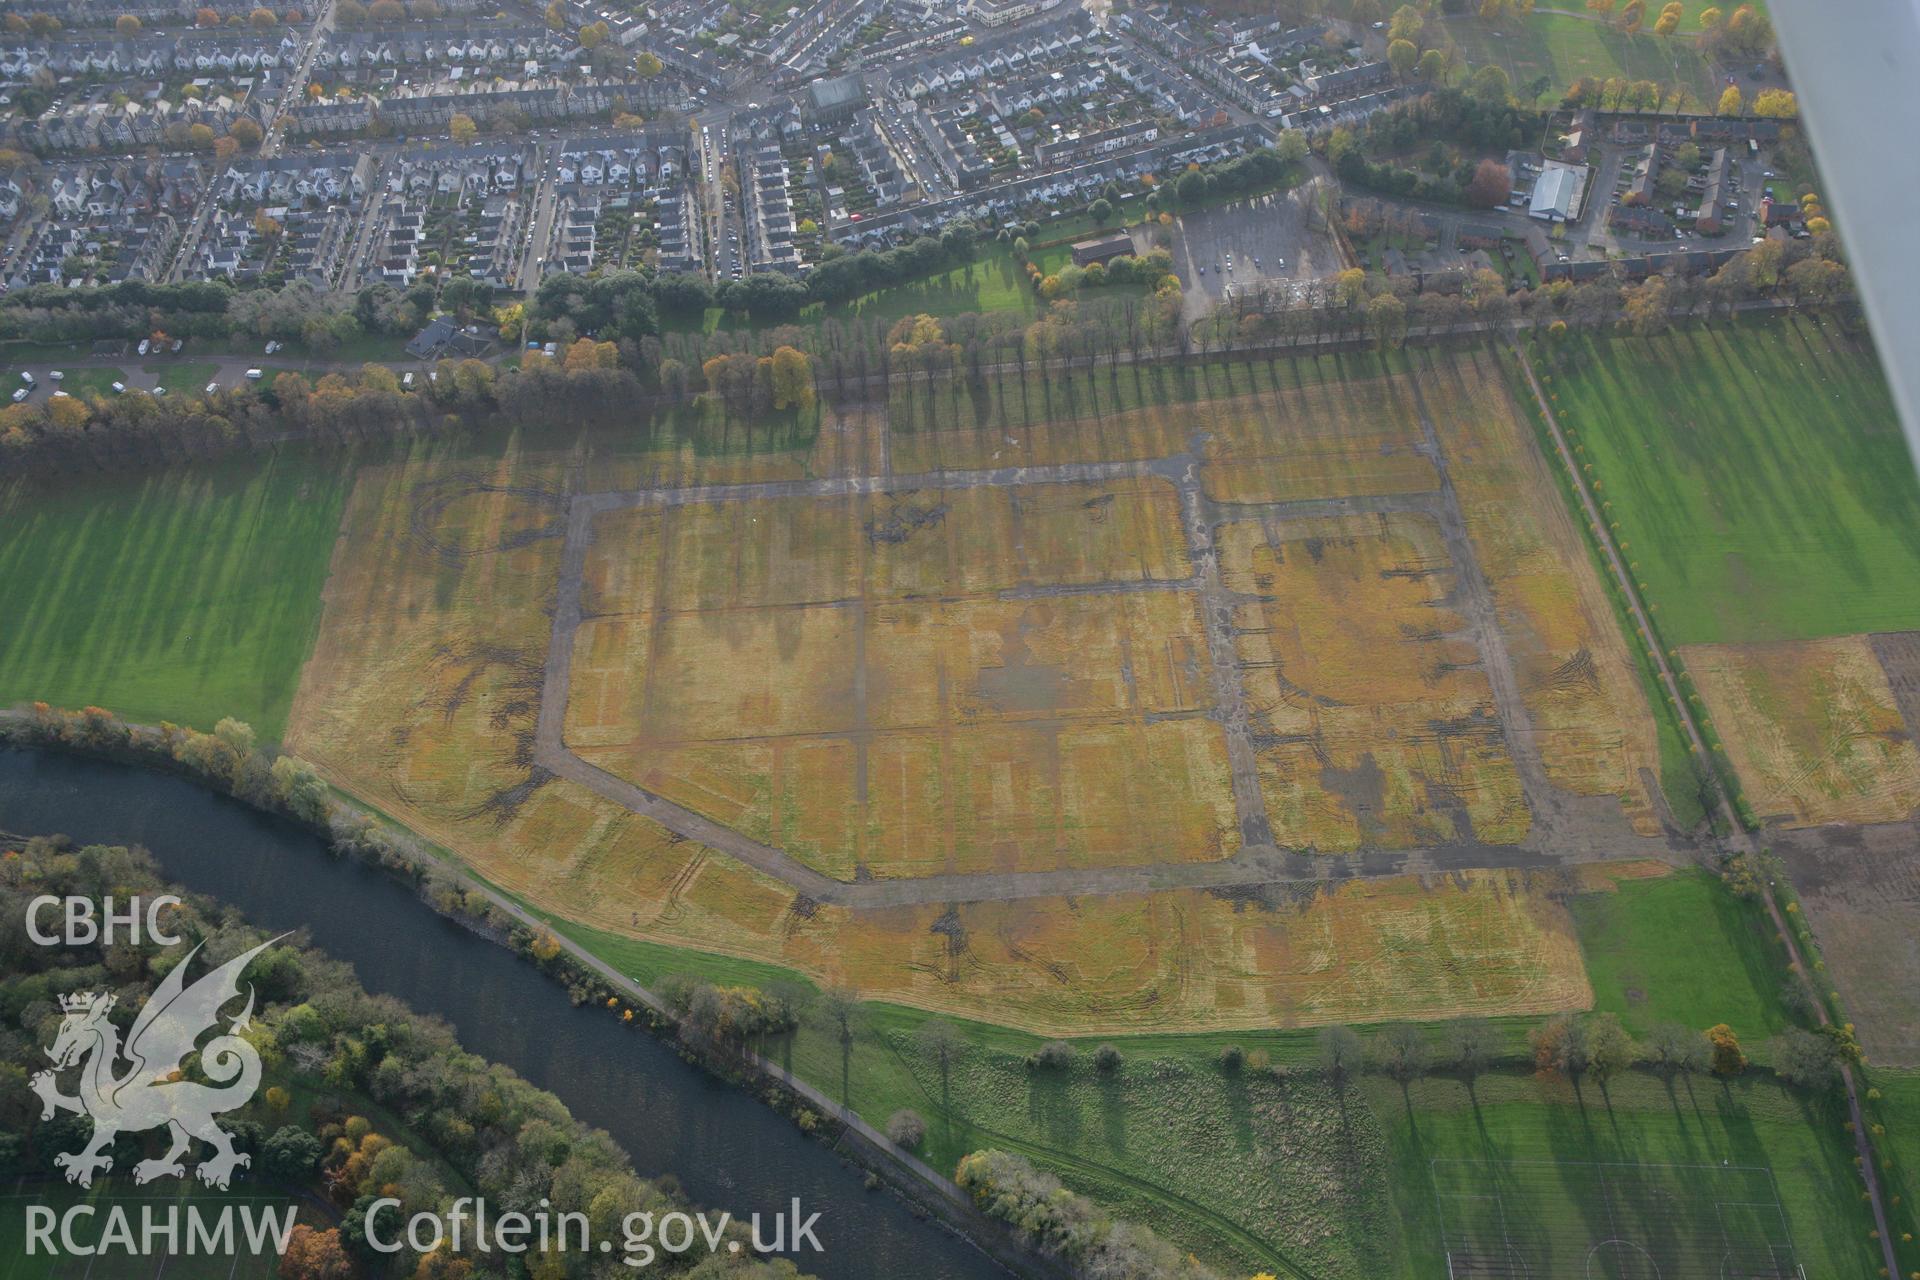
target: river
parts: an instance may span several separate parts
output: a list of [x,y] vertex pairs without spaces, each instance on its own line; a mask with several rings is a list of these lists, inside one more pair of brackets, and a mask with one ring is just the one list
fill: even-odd
[[317,947],[353,965],[363,985],[448,1020],[468,1050],[505,1065],[561,1098],[581,1121],[606,1129],[630,1155],[642,1176],[672,1172],[698,1204],[742,1214],[782,1212],[798,1196],[804,1213],[821,1212],[816,1230],[825,1253],[795,1258],[802,1270],[828,1280],[876,1280],[909,1272],[925,1280],[969,1280],[1007,1275],[973,1247],[914,1215],[892,1195],[864,1189],[864,1176],[765,1106],[686,1063],[652,1035],[620,1025],[601,1011],[573,1008],[559,987],[511,952],[434,913],[405,886],[379,871],[334,858],[313,834],[177,778],[123,765],[26,750],[0,750],[0,830],[26,834],[64,833],[80,843],[145,845],[170,879],[237,906],[257,925],[278,931],[306,927]]

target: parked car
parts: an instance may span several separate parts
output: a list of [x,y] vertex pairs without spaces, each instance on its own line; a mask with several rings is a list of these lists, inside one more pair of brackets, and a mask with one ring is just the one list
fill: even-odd
[[219,385],[217,381],[211,381],[204,387],[204,393],[210,396],[216,393],[219,389]]
[[404,389],[411,390],[414,385],[414,373],[411,371],[407,371],[402,378],[402,385]]
[[138,345],[137,349],[137,353],[142,356],[146,356],[150,351],[151,341],[147,339],[142,339]]
[[56,370],[52,370],[49,375],[50,379],[56,383],[64,382],[64,371]]
[[36,380],[30,371],[23,371],[20,375],[21,380],[26,386],[30,388],[36,385]]
[[263,370],[259,368],[249,368],[245,374],[245,378],[250,381],[260,381],[263,377]]
[[22,387],[13,392],[12,399],[15,404],[23,401],[29,396],[30,392],[29,388]]
[[111,382],[111,389],[117,394],[124,394],[126,390],[125,383],[118,381]]

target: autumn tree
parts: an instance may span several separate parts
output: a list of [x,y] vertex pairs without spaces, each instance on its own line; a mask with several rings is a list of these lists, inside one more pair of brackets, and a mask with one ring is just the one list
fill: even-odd
[[649,51],[643,51],[636,56],[634,63],[635,74],[644,79],[648,79],[658,76],[664,70],[664,65],[659,57]]
[[1665,277],[1657,274],[1649,277],[1638,286],[1625,291],[1623,302],[1623,319],[1637,336],[1650,336],[1665,330],[1669,317],[1669,301]]
[[45,411],[47,422],[52,429],[63,432],[75,432],[84,428],[92,416],[84,400],[71,396],[54,396],[47,401]]
[[1637,34],[1643,25],[1645,18],[1645,0],[1629,0],[1621,11],[1618,23],[1621,30],[1630,36]]
[[1786,254],[1785,245],[1778,241],[1769,239],[1751,247],[1742,257],[1746,265],[1748,278],[1753,287],[1760,290],[1771,290],[1779,284]]
[[1724,23],[1724,11],[1718,6],[1709,6],[1701,11],[1699,18],[1699,26],[1703,32],[1712,33],[1717,32]]
[[374,22],[382,24],[393,24],[403,21],[406,15],[404,7],[400,0],[375,0],[368,8],[368,15]]
[[1392,293],[1382,293],[1370,300],[1367,307],[1368,322],[1378,348],[1383,351],[1397,349],[1404,344],[1408,329],[1408,314],[1406,304]]
[[1414,72],[1419,56],[1419,51],[1412,41],[1403,38],[1390,41],[1387,51],[1388,61],[1395,75],[1404,80]]
[[1654,1026],[1644,1045],[1645,1060],[1651,1068],[1670,1079],[1676,1076],[1696,1074],[1708,1068],[1708,1048],[1705,1039],[1694,1031],[1679,1024],[1668,1022]]
[[1654,24],[1654,33],[1663,36],[1672,36],[1677,30],[1683,18],[1684,7],[1680,0],[1667,0]]
[[1470,82],[1470,90],[1475,97],[1490,106],[1505,106],[1511,94],[1511,80],[1506,70],[1498,64],[1488,64],[1476,70]]
[[1750,4],[1742,4],[1735,9],[1728,19],[1720,36],[1720,41],[1740,53],[1751,55],[1763,52],[1772,44],[1773,34],[1771,23]]
[[1722,1023],[1709,1028],[1705,1035],[1709,1048],[1709,1066],[1715,1075],[1727,1078],[1740,1074],[1748,1064],[1748,1060],[1742,1049],[1735,1033],[1729,1025]]
[[1780,119],[1794,118],[1798,115],[1796,95],[1792,91],[1774,88],[1762,90],[1755,98],[1752,105],[1753,114],[1760,117]]
[[551,0],[544,12],[544,20],[549,28],[556,31],[563,30],[566,25],[567,12],[564,0]]
[[143,31],[143,24],[138,17],[130,14],[123,14],[115,19],[115,30],[117,35],[127,38],[138,36]]
[[1797,1027],[1790,1027],[1769,1042],[1769,1055],[1774,1073],[1789,1084],[1815,1091],[1829,1090],[1840,1082],[1839,1058],[1833,1038]]
[[471,116],[464,113],[454,113],[449,122],[449,134],[455,143],[467,143],[473,141],[478,132],[478,126]]
[[1536,1072],[1544,1076],[1561,1075],[1576,1084],[1592,1065],[1591,1048],[1586,1024],[1568,1013],[1553,1017],[1529,1034]]
[[1363,1061],[1364,1047],[1359,1035],[1347,1026],[1333,1025],[1321,1029],[1316,1038],[1317,1055],[1322,1069],[1337,1087],[1342,1087],[1354,1071],[1358,1070]]
[[1590,1073],[1603,1090],[1610,1079],[1632,1067],[1639,1057],[1639,1049],[1615,1014],[1609,1012],[1596,1015],[1587,1023],[1587,1045]]
[[290,1233],[279,1271],[282,1280],[352,1280],[355,1269],[341,1242],[338,1228],[319,1230],[305,1224],[297,1224]]
[[1509,197],[1511,190],[1511,173],[1507,165],[1489,157],[1478,163],[1473,177],[1463,195],[1469,205],[1483,208],[1504,205]]
[[775,409],[807,410],[813,406],[815,396],[811,360],[805,353],[790,345],[781,345],[771,354],[774,404]]
[[1715,112],[1722,117],[1732,117],[1741,115],[1744,107],[1744,97],[1738,85],[1728,85],[1721,94]]
[[[1844,299],[1850,293],[1850,282],[1846,269],[1839,263],[1825,258],[1809,257],[1794,264],[1785,271],[1783,279],[1794,300],[1802,305],[1827,306]],[[1816,227],[1815,223],[1825,224],[1825,219],[1809,219],[1807,226],[1817,233],[1826,230],[1826,226]]]
[[1413,1080],[1424,1074],[1431,1060],[1430,1048],[1423,1032],[1413,1024],[1402,1023],[1390,1026],[1375,1036],[1371,1047],[1373,1058],[1379,1069],[1405,1087]]
[[229,130],[229,136],[233,138],[237,144],[246,149],[258,148],[263,139],[264,133],[260,125],[250,117],[242,116],[234,121]]
[[248,19],[250,25],[257,30],[265,30],[274,27],[278,22],[278,18],[274,11],[269,8],[262,6],[254,8],[249,14]]
[[1462,1019],[1450,1024],[1445,1035],[1444,1052],[1452,1068],[1460,1073],[1471,1089],[1474,1080],[1491,1066],[1498,1053],[1499,1043],[1497,1034],[1489,1023],[1475,1019]]
[[1419,9],[1410,4],[1403,4],[1393,13],[1389,26],[1389,40],[1404,40],[1418,44],[1424,30],[1424,17]]

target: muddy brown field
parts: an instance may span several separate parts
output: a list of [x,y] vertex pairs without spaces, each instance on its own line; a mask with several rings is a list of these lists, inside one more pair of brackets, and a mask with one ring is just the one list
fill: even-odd
[[1588,562],[1496,372],[1470,359],[1426,370],[1025,429],[996,443],[979,430],[888,434],[878,408],[834,416],[806,455],[429,461],[368,472],[348,504],[317,647],[295,710],[290,742],[344,788],[427,832],[500,886],[562,916],[665,943],[773,961],[886,998],[1052,1031],[1264,1025],[1580,1007],[1589,997],[1569,921],[1554,899],[1588,863],[1679,863],[1693,851],[1654,819],[1652,722]]

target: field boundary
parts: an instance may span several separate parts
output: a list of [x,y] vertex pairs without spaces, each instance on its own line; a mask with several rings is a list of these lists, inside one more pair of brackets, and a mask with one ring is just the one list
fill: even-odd
[[[1651,616],[1617,542],[1609,530],[1587,479],[1576,463],[1563,428],[1548,399],[1526,349],[1517,332],[1509,332],[1510,344],[1561,464],[1571,479],[1581,507],[1574,517],[1584,520],[1595,534],[1605,562],[1643,638],[1645,648],[1676,712],[1692,753],[1703,765],[1729,833],[1726,840],[1736,855],[1751,858],[1758,852],[1729,788],[1706,745],[1706,739],[1680,687],[1673,667],[1659,643]],[[1888,1275],[1900,1274],[1884,1194],[1863,1109],[1856,1073],[1848,1062],[1839,1064],[1864,1187],[1871,1203],[1878,1238]],[[1808,971],[1797,934],[1788,924],[1767,876],[1759,876],[1759,896],[1785,947],[1794,980],[1805,982]],[[1826,1000],[1814,999],[1814,1010],[1822,1029],[1834,1024]]]
[[[576,493],[564,501],[564,542],[534,740],[533,763],[547,775],[562,778],[784,883],[811,903],[864,909],[1046,897],[1142,894],[1173,889],[1221,889],[1475,870],[1549,870],[1589,858],[1555,848],[1551,823],[1560,809],[1544,775],[1479,565],[1443,465],[1440,488],[1408,494],[1230,503],[1207,497],[1199,480],[1204,461],[1197,441],[1189,450],[1161,458]],[[1166,584],[1198,595],[1214,696],[1213,718],[1223,730],[1242,847],[1227,857],[1206,862],[1162,862],[1119,867],[945,874],[907,878],[839,880],[783,851],[594,765],[566,746],[565,729],[576,634],[583,621],[586,566],[596,516],[620,510],[795,498],[838,498],[918,491],[1103,482],[1150,478],[1165,480],[1178,491],[1192,578]],[[1461,581],[1460,609],[1473,634],[1536,828],[1521,845],[1490,845],[1471,840],[1407,849],[1328,855],[1279,846],[1272,835],[1233,634],[1234,597],[1221,580],[1214,530],[1232,521],[1281,521],[1371,514],[1420,516],[1435,521]],[[1677,854],[1667,841],[1623,835],[1609,844],[1605,858],[1648,856],[1672,863]],[[1420,411],[1429,450],[1440,453],[1430,420]]]

